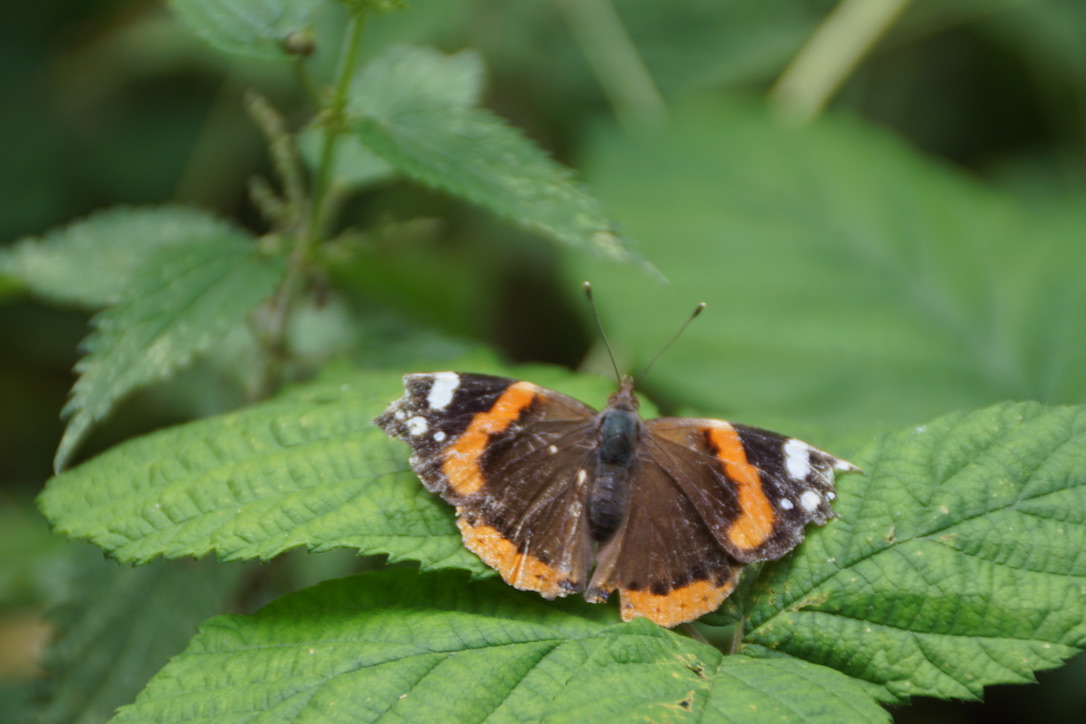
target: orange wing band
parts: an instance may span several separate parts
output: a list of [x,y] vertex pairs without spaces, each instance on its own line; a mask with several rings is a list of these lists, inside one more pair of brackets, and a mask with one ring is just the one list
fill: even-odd
[[737,547],[746,550],[753,550],[765,542],[773,532],[776,516],[772,505],[765,495],[757,468],[749,463],[738,433],[732,425],[726,423],[711,429],[709,433],[710,440],[716,449],[717,456],[723,462],[727,476],[736,483],[740,515],[730,526],[726,533],[728,540]]
[[449,481],[451,489],[460,496],[468,497],[480,491],[486,484],[480,462],[491,435],[505,431],[536,398],[535,386],[525,382],[517,382],[506,389],[490,410],[476,414],[467,428],[445,454],[442,470]]
[[707,580],[694,582],[662,595],[654,594],[647,590],[635,591],[620,589],[622,619],[627,622],[637,617],[647,618],[661,626],[670,628],[693,620],[718,608],[734,589],[740,570],[736,570],[730,579],[720,585]]
[[[566,576],[559,570],[547,565],[530,554],[519,552],[515,544],[506,538],[495,528],[484,524],[471,525],[462,517],[457,520],[465,546],[479,556],[485,563],[498,571],[506,582],[518,589],[536,591],[548,599],[564,596],[573,590]],[[560,585],[567,580],[567,586]]]

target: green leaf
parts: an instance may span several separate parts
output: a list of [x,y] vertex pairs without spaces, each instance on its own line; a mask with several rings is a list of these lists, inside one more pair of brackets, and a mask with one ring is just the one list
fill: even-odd
[[[401,372],[333,373],[320,381],[298,387],[275,400],[231,414],[204,419],[131,440],[48,481],[38,504],[58,532],[91,541],[123,562],[145,562],[157,556],[180,557],[214,553],[223,559],[266,559],[301,545],[316,551],[347,546],[368,554],[385,553],[393,560],[416,559],[426,568],[456,567],[487,575],[493,572],[463,548],[450,508],[424,489],[407,465],[408,451],[402,443],[390,439],[370,421],[402,394]],[[602,404],[614,383],[554,368],[520,368],[515,374]],[[509,372],[492,364],[469,364],[473,371]]]
[[170,375],[244,319],[247,314],[275,290],[283,271],[282,260],[260,256],[254,244],[233,237],[210,239],[183,246],[164,247],[149,257],[123,301],[95,318],[95,328],[84,343],[87,354],[75,367],[80,374],[64,413],[72,415],[56,453],[55,464],[59,471],[92,426],[106,416],[120,398],[135,389]]
[[350,105],[355,115],[350,124],[365,145],[408,176],[477,204],[545,236],[614,259],[629,260],[635,258],[625,239],[616,233],[602,205],[572,180],[570,171],[554,161],[510,125],[485,110],[471,107],[478,92],[479,68],[475,55],[441,56],[429,50],[396,48],[364,68],[355,84]]
[[576,602],[548,603],[493,581],[466,585],[463,576],[394,570],[330,582],[286,597],[251,616],[222,616],[208,622],[186,652],[175,658],[131,706],[121,709],[115,723],[199,718],[221,722],[261,721],[284,722],[334,718],[362,722],[395,719],[403,721],[702,721],[781,722],[818,720],[845,722],[888,721],[888,716],[860,686],[836,672],[792,659],[762,660],[721,654],[717,650],[646,623],[619,624],[613,609]]
[[1008,403],[975,412],[954,414],[883,439],[858,459],[868,476],[842,479],[836,510],[841,518],[818,530],[790,558],[765,570],[752,595],[746,643],[790,654],[880,685],[896,698],[923,695],[951,698],[979,698],[983,685],[1033,681],[1032,671],[1052,667],[1086,647],[1086,452],[1086,407],[1045,407],[1035,403]]
[[0,249],[0,274],[8,274],[20,280],[32,293],[55,302],[98,308],[117,303],[134,283],[146,259],[162,247],[216,240],[224,244],[248,238],[246,234],[233,225],[197,209],[183,206],[163,206],[144,208],[122,207],[103,211],[39,237],[24,238],[9,248]]
[[604,322],[623,359],[647,360],[676,329],[695,302],[707,301],[707,309],[647,377],[645,385],[679,401],[697,401],[702,409],[766,427],[806,420],[842,438],[881,425],[889,429],[1008,399],[1038,399],[1045,402],[1086,402],[1086,340],[1077,311],[1086,308],[1081,210],[1066,224],[1052,210],[1034,217],[1013,200],[915,153],[895,138],[859,121],[830,118],[803,129],[788,127],[753,105],[734,100],[677,105],[669,130],[632,138],[618,131],[602,132],[591,145],[588,179],[670,281],[670,288],[651,288],[641,273],[579,255],[569,260],[569,288],[591,278]]
[[35,724],[64,723],[90,724],[107,720],[117,707],[132,701],[156,671],[166,664],[168,658],[180,652],[196,631],[197,625],[220,608],[238,574],[239,567],[192,562],[163,562],[134,570],[103,559],[97,551],[79,549],[72,558],[73,580],[68,600],[49,615],[56,630],[42,662],[49,674],[37,685],[27,719]]
[[219,50],[229,53],[274,60],[285,60],[291,58],[286,49],[285,42],[291,34],[308,31],[314,10],[321,4],[321,0],[170,0],[170,6],[180,19],[197,35]]
[[452,111],[466,111],[477,105],[481,96],[485,79],[485,69],[478,53],[471,50],[445,55],[431,48],[399,46],[391,49],[367,65],[355,78],[349,96],[349,110],[376,118],[387,118],[419,106],[436,107]]

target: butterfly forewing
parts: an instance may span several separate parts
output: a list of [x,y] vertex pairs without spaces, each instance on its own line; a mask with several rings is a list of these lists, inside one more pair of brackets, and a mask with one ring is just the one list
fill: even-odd
[[583,589],[593,554],[583,507],[594,469],[593,442],[595,411],[577,400],[534,385],[505,378],[449,372],[406,376],[407,394],[375,421],[386,431],[409,442],[415,451],[410,463],[427,487],[457,506],[458,522],[465,544],[517,588],[537,591],[550,598]]
[[646,453],[652,460],[674,472],[673,477],[683,495],[694,503],[700,519],[709,527],[718,543],[732,556],[742,563],[780,558],[800,543],[808,523],[824,524],[833,514],[830,504],[835,497],[834,471],[855,470],[854,466],[801,441],[769,431],[719,420],[688,418],[662,418],[646,421]]

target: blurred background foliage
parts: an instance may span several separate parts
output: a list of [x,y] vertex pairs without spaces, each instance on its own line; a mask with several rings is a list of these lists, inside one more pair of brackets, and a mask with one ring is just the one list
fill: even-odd
[[[341,224],[359,229],[355,260],[333,265],[332,296],[300,314],[314,360],[344,350],[364,360],[436,358],[455,338],[485,342],[511,358],[580,366],[596,338],[577,292],[580,279],[593,279],[605,324],[624,367],[643,364],[698,300],[711,307],[645,383],[666,410],[696,409],[856,448],[877,431],[920,422],[945,411],[1013,398],[1086,402],[1086,335],[1081,334],[1086,284],[1086,4],[1078,0],[916,0],[906,6],[830,100],[829,117],[799,131],[782,126],[765,106],[788,102],[779,79],[836,5],[828,0],[532,0],[414,0],[407,10],[372,21],[363,48],[369,58],[401,42],[480,51],[489,75],[484,102],[573,169],[669,281],[563,249],[439,193],[396,179],[344,197]],[[247,87],[260,89],[299,126],[307,120],[307,104],[290,66],[216,54],[178,22],[163,3],[127,0],[46,0],[0,6],[1,242],[37,234],[103,207],[177,201],[199,205],[262,232],[261,220],[245,194],[249,176],[269,169],[264,147],[240,100]],[[0,279],[0,682],[0,712],[29,695],[43,607],[64,598],[70,557],[34,511],[33,498],[48,475],[88,311],[42,305]],[[1041,674],[1042,687],[994,687],[983,704],[922,701],[894,713],[898,721],[1083,720],[1086,662]],[[240,395],[213,363],[131,398],[89,444],[88,454],[141,431],[238,404]],[[315,67],[330,67],[343,19],[334,7],[317,20]],[[615,37],[607,8],[615,8],[632,44]],[[389,352],[408,337],[411,351]],[[597,349],[587,366],[602,369]]]

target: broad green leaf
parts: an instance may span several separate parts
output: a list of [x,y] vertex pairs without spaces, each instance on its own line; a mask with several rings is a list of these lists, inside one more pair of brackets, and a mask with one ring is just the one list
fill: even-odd
[[131,702],[155,672],[182,649],[196,631],[198,624],[219,610],[239,572],[239,566],[220,566],[209,562],[165,562],[134,569],[103,559],[98,551],[78,549],[72,557],[73,579],[69,599],[49,615],[56,630],[42,662],[49,674],[38,683],[26,721],[36,724],[89,724],[105,721],[117,707]]
[[1047,407],[1032,403],[1007,403],[979,411],[952,415],[885,438],[858,459],[868,475],[842,478],[836,510],[841,518],[814,532],[791,558],[763,572],[751,598],[746,641],[838,669],[854,677],[881,685],[894,697],[978,698],[986,684],[1032,682],[1034,670],[1054,667],[1086,646],[1086,459],[1086,407]]
[[494,581],[467,584],[465,576],[394,570],[334,581],[283,598],[252,616],[222,616],[208,622],[186,651],[174,659],[132,705],[121,710],[114,722],[203,720],[221,722],[295,722],[313,719],[360,722],[383,721],[593,722],[660,721],[783,722],[802,721],[871,722],[889,720],[863,687],[832,670],[796,660],[724,656],[717,650],[642,621],[621,625],[612,608],[575,602],[548,603]]
[[614,259],[634,258],[624,238],[617,234],[602,205],[572,180],[570,170],[558,164],[511,126],[484,109],[469,107],[478,91],[478,62],[474,55],[440,56],[428,50],[396,48],[367,66],[357,79],[350,105],[355,113],[351,125],[363,143],[397,169],[415,179],[482,206],[544,236]]
[[[214,553],[222,559],[265,559],[302,545],[316,551],[347,546],[368,554],[385,553],[393,560],[417,560],[426,568],[456,567],[487,575],[491,571],[462,547],[451,509],[424,489],[407,465],[407,446],[388,438],[370,422],[403,393],[400,371],[340,373],[298,388],[274,400],[228,415],[200,420],[131,440],[50,480],[38,502],[58,532],[95,543],[123,562],[145,562],[157,556],[180,557]],[[550,367],[519,369],[515,375],[603,404],[614,383]],[[491,365],[471,365],[472,371],[509,372]]]
[[351,88],[348,109],[353,112],[378,118],[387,118],[420,105],[435,106],[452,111],[467,111],[478,104],[485,79],[485,69],[478,53],[468,50],[446,56],[433,48],[397,46],[370,62],[356,77]]
[[64,412],[71,417],[56,453],[55,466],[60,470],[91,427],[107,415],[119,399],[131,391],[172,374],[246,318],[247,314],[273,292],[284,270],[281,260],[260,256],[253,243],[232,237],[203,240],[197,243],[162,248],[148,258],[122,302],[95,317],[93,330],[84,343],[87,354],[75,366],[80,374]]
[[170,0],[170,6],[182,21],[197,35],[218,49],[230,53],[275,60],[289,59],[284,43],[291,34],[308,30],[314,10],[321,4],[321,0]]
[[799,422],[832,430],[840,438],[880,425],[888,429],[1007,399],[1036,399],[1053,403],[1086,401],[1086,335],[1082,335],[1086,294],[1080,271],[1086,267],[1086,245],[1081,244],[1082,213],[1073,214],[1076,224],[1023,211],[1014,200],[915,153],[895,138],[859,121],[828,118],[805,129],[788,128],[754,106],[734,100],[677,105],[669,130],[632,138],[614,131],[599,134],[591,146],[588,179],[672,284],[665,289],[633,270],[579,256],[570,259],[569,287],[586,278],[593,280],[603,321],[623,360],[648,359],[675,330],[697,301],[709,306],[646,378],[645,385],[683,403],[696,401],[702,409],[764,426]]
[[16,277],[33,293],[51,301],[97,308],[117,303],[135,282],[144,262],[161,247],[217,240],[224,244],[246,239],[247,235],[235,226],[195,208],[180,206],[134,208],[122,207],[99,212],[42,236],[22,239],[9,248],[0,249],[0,273]]

